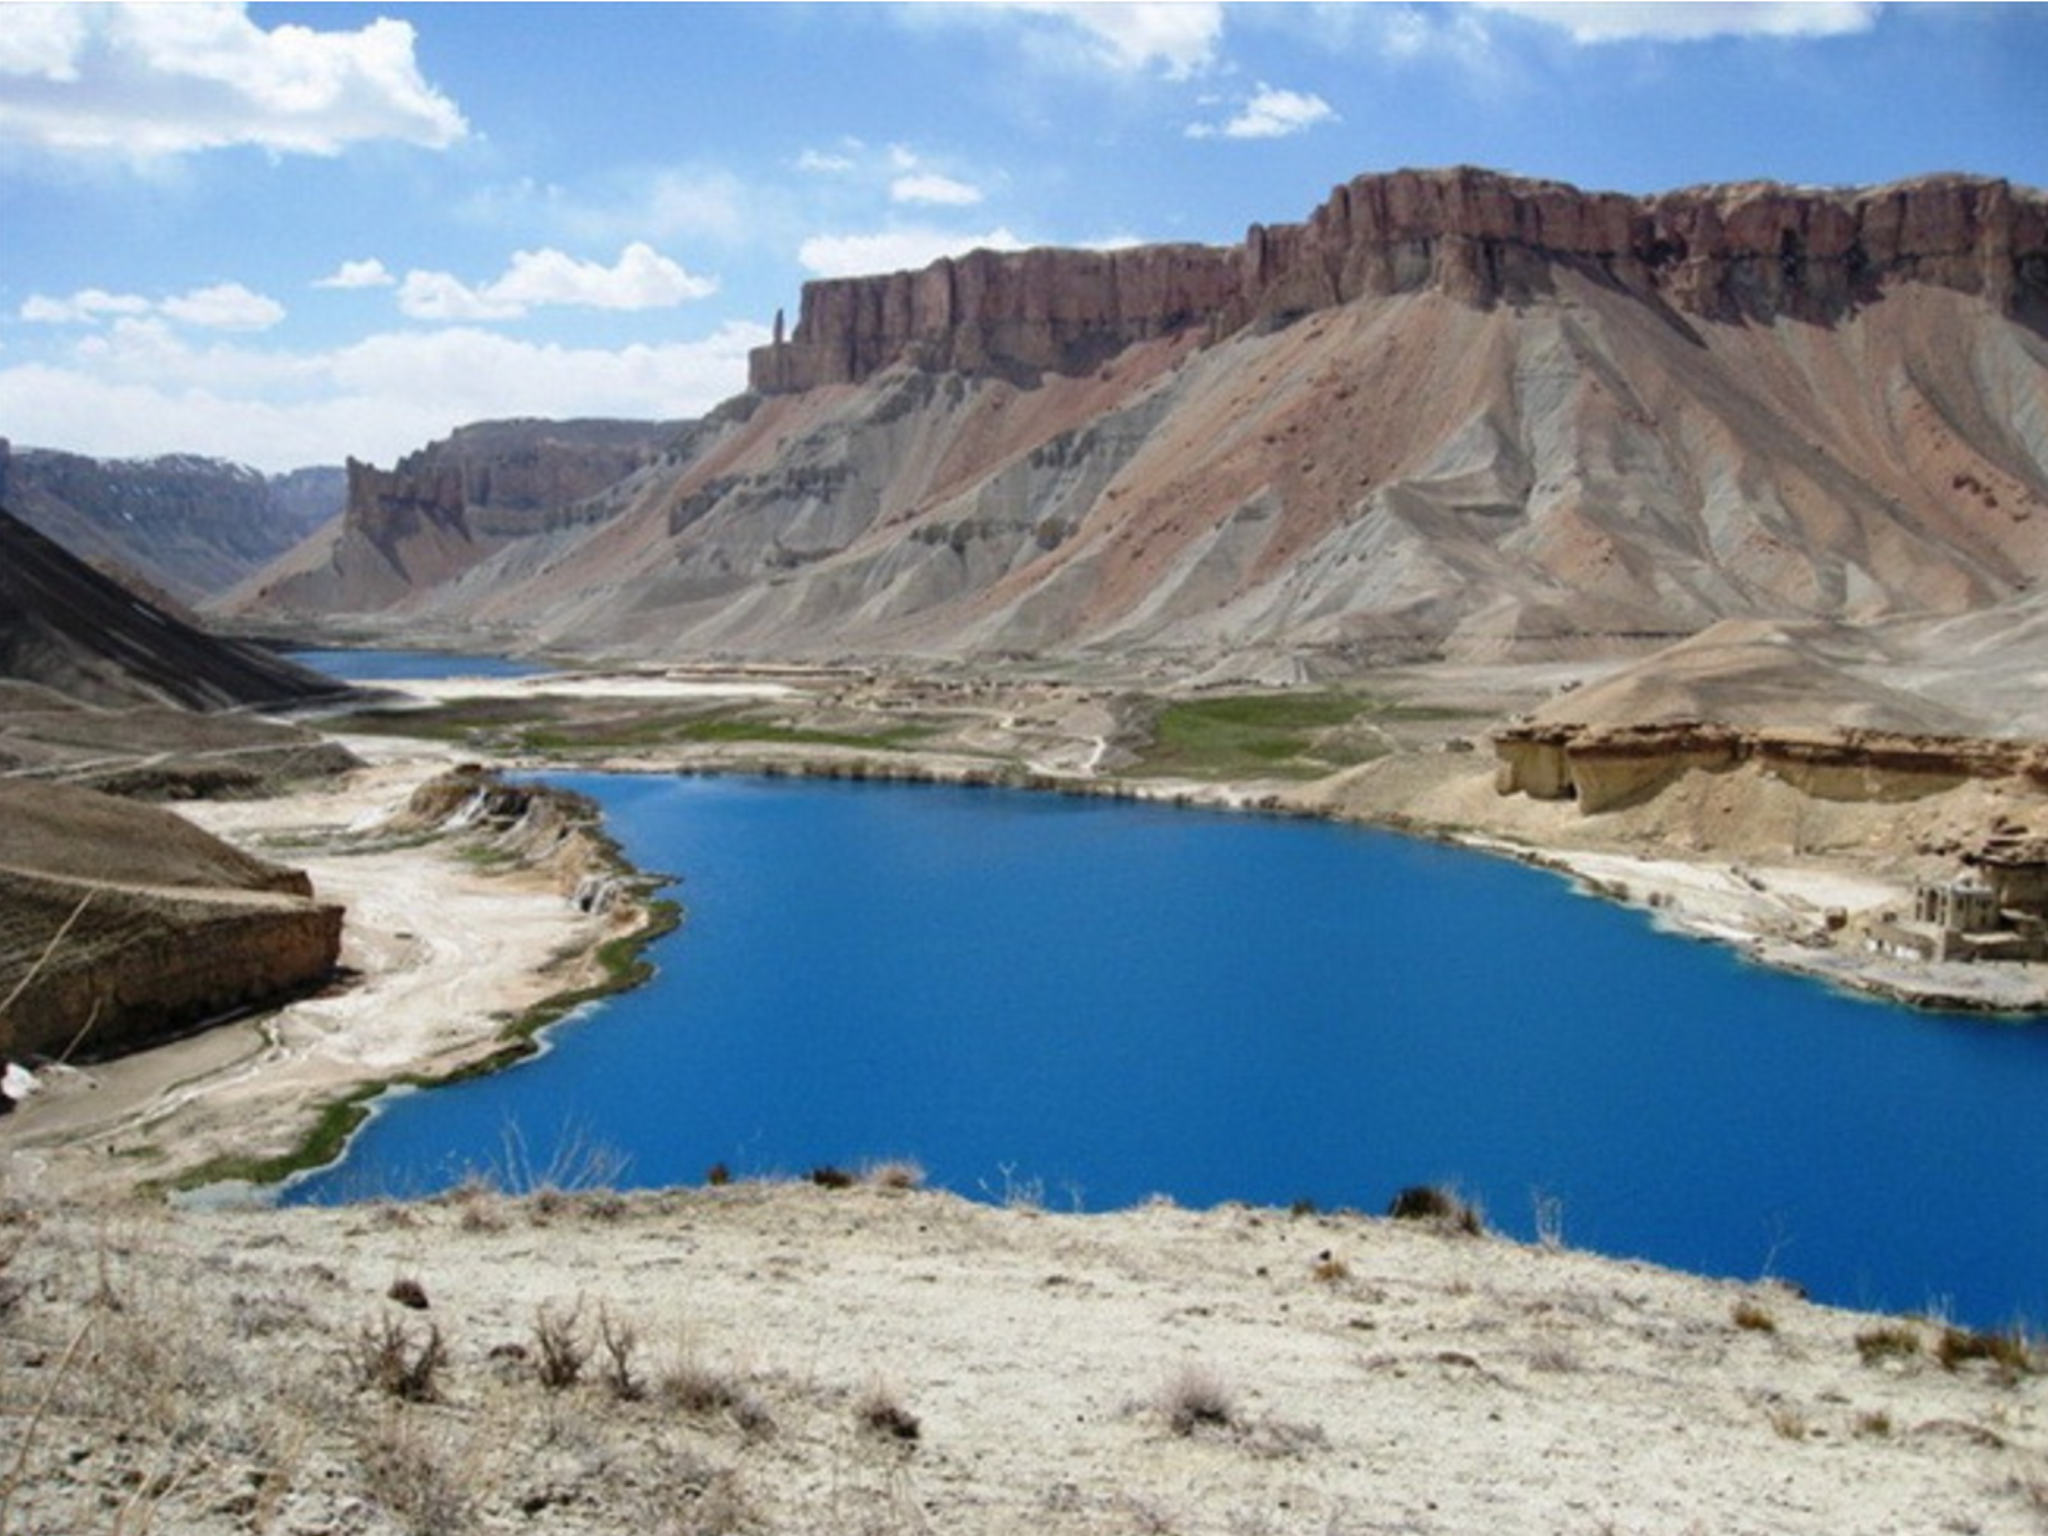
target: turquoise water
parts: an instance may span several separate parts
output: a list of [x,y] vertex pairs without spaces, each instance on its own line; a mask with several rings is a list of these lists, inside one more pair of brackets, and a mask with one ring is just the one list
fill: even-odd
[[391,1099],[338,1164],[288,1192],[301,1202],[431,1191],[477,1171],[512,1180],[598,1151],[626,1159],[621,1185],[696,1182],[717,1162],[743,1177],[912,1156],[938,1184],[977,1198],[1033,1193],[1052,1207],[1115,1208],[1161,1192],[1192,1206],[1228,1200],[1378,1210],[1406,1183],[1454,1181],[1509,1233],[1532,1236],[1537,1199],[1555,1201],[1569,1244],[1745,1279],[1775,1273],[1832,1302],[1896,1309],[1935,1306],[1982,1325],[2048,1318],[2047,1030],[1858,1001],[1653,929],[1641,914],[1577,895],[1550,873],[1363,829],[984,790],[813,782],[576,776],[563,781],[604,801],[615,832],[642,867],[680,873],[687,925],[652,949],[659,979],[553,1032],[546,1056],[495,1077]]

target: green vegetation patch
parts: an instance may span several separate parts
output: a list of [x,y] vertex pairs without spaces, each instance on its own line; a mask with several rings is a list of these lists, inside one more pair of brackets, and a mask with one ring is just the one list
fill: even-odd
[[1370,718],[1385,713],[1387,706],[1368,697],[1338,692],[1233,695],[1167,702],[1152,723],[1151,741],[1133,772],[1140,775],[1222,779],[1267,777],[1314,778],[1385,754],[1385,744],[1370,727]]
[[611,752],[697,745],[821,746],[883,751],[901,751],[929,739],[938,728],[920,721],[878,722],[877,729],[826,729],[798,724],[754,706],[622,706],[599,701],[478,699],[420,708],[364,711],[335,721],[337,730],[448,741],[487,751],[576,759]]

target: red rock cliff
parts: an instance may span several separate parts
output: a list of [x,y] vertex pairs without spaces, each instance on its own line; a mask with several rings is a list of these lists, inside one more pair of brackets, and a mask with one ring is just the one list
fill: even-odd
[[1868,189],[1807,189],[1752,182],[1636,198],[1466,168],[1361,177],[1341,187],[1301,225],[1253,226],[1239,247],[1161,246],[1109,252],[1040,249],[1011,255],[980,251],[911,273],[807,283],[795,330],[751,355],[751,387],[770,394],[858,381],[896,362],[972,372],[1082,372],[1135,342],[1200,327],[1213,336],[1373,295],[1432,288],[1477,305],[1543,293],[1555,265],[1566,262],[1674,310],[1712,321],[1791,317],[1826,323],[1898,282],[1925,282],[1980,295],[2004,311],[2048,318],[2048,197],[2003,181],[1942,175]]

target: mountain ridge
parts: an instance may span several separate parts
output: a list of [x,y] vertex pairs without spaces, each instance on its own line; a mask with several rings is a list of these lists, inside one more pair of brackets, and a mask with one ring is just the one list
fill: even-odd
[[758,388],[680,430],[662,455],[604,493],[605,512],[500,541],[443,578],[352,588],[346,559],[264,586],[273,615],[510,636],[523,645],[652,658],[1053,658],[1200,677],[1342,676],[1394,662],[1635,654],[1731,617],[1876,621],[1983,613],[2026,597],[2048,549],[2048,198],[1984,178],[1937,177],[1858,191],[1799,192],[1756,183],[1642,199],[1468,171],[1360,178],[1298,226],[1255,227],[1243,247],[969,256],[911,273],[808,285],[798,326],[755,355]]

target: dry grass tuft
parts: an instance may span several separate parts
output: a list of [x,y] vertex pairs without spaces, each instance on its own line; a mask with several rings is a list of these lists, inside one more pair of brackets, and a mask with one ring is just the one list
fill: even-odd
[[1441,1185],[1416,1185],[1407,1187],[1398,1192],[1390,1204],[1387,1215],[1393,1219],[1428,1223],[1446,1232],[1476,1237],[1485,1234],[1484,1216],[1478,1206],[1465,1200],[1454,1189]]
[[1907,1323],[1892,1323],[1878,1325],[1857,1333],[1855,1342],[1859,1357],[1867,1367],[1895,1360],[1901,1361],[1919,1358],[1923,1349],[1923,1341],[1919,1328]]
[[1205,1428],[1228,1429],[1237,1424],[1238,1414],[1234,1395],[1220,1377],[1206,1367],[1191,1362],[1179,1368],[1161,1388],[1156,1405],[1175,1434],[1186,1436]]
[[903,1405],[895,1393],[883,1384],[873,1384],[855,1404],[855,1420],[865,1432],[904,1443],[914,1443],[921,1438],[921,1424],[918,1418]]
[[1732,1309],[1732,1322],[1739,1330],[1764,1333],[1775,1333],[1777,1329],[1775,1317],[1768,1309],[1751,1299],[1745,1298],[1736,1302]]

